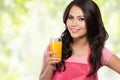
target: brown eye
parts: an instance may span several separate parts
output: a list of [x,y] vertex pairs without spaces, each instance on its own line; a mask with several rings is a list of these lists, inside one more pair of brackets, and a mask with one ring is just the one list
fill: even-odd
[[71,20],[74,18],[72,16],[68,16],[68,19]]
[[79,21],[81,21],[85,20],[85,18],[79,18]]

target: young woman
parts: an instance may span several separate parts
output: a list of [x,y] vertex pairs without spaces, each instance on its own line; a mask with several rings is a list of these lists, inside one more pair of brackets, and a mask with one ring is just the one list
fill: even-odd
[[61,37],[63,42],[63,43],[62,57],[61,62],[59,58],[53,58],[49,56],[51,54],[55,52],[49,51],[49,46],[47,49],[44,56],[43,65],[40,76],[39,80],[98,80],[97,72],[99,68],[100,68],[103,66],[107,66],[112,69],[119,73],[120,73],[120,59],[116,56],[109,50],[105,47],[104,46],[106,41],[108,37],[108,35],[106,31],[102,20],[100,11],[96,3],[91,0],[73,0],[66,8],[66,9],[63,16],[63,21],[66,26],[64,31]]

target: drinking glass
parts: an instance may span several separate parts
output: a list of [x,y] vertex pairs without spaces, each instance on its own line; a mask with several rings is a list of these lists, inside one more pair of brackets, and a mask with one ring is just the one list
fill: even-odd
[[50,38],[50,51],[51,51],[55,52],[50,55],[50,56],[56,58],[60,58],[61,60],[62,54],[62,42],[61,38],[52,38],[54,37]]

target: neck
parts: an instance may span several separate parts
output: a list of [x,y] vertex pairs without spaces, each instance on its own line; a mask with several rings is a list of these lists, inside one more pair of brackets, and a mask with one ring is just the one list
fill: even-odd
[[87,54],[88,52],[89,43],[87,39],[87,38],[82,39],[84,38],[80,39],[74,39],[73,42],[72,46],[73,50],[73,52],[72,56],[82,56]]
[[76,47],[80,47],[78,48],[82,47],[81,48],[85,46],[88,46],[89,44],[88,40],[86,39],[88,38],[81,38],[83,39],[75,38],[77,39],[73,39],[73,43],[72,46]]

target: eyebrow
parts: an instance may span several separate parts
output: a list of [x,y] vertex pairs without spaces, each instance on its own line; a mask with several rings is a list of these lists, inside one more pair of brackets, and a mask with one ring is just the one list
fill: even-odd
[[[79,17],[84,17],[84,15],[78,15],[80,16],[76,16]],[[69,14],[68,16],[74,16],[70,14]]]

